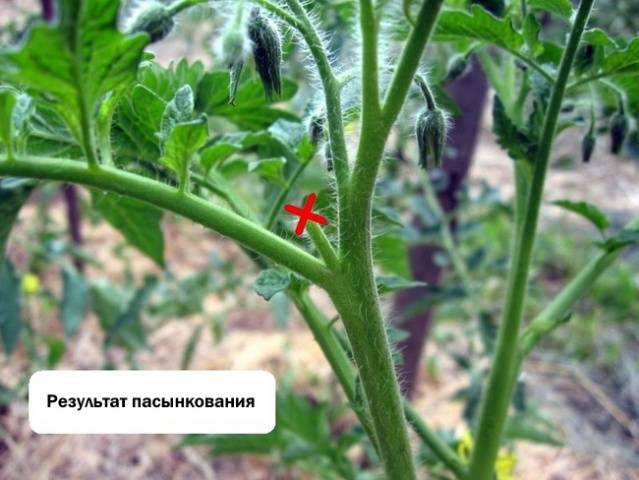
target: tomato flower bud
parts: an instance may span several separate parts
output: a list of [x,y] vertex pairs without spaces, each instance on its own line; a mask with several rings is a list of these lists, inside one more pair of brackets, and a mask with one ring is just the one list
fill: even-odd
[[236,96],[242,73],[249,51],[249,47],[243,22],[243,17],[244,5],[243,1],[239,1],[236,6],[235,16],[223,34],[219,46],[219,52],[222,62],[228,67],[230,76],[229,85],[229,104],[235,105]]
[[281,74],[281,66],[282,56],[281,43],[278,31],[272,22],[267,18],[263,16],[259,8],[255,8],[251,11],[248,29],[248,34],[252,44],[253,55],[258,73],[264,86],[266,96],[270,101],[276,96],[280,96],[282,87]]
[[629,128],[629,122],[622,103],[620,103],[618,111],[612,116],[610,125],[611,143],[611,152],[618,155],[621,151],[628,134]]
[[416,125],[416,132],[420,156],[419,161],[421,167],[428,171],[441,166],[445,148],[448,127],[446,117],[443,111],[438,108],[424,110],[418,117]]
[[596,138],[593,132],[594,131],[590,131],[583,137],[581,146],[582,150],[582,163],[589,163],[593,153],[596,146]]
[[155,0],[147,0],[137,4],[137,6],[132,12],[125,32],[132,34],[145,32],[150,36],[150,42],[153,43],[163,39],[171,32],[175,24],[172,14],[166,6]]

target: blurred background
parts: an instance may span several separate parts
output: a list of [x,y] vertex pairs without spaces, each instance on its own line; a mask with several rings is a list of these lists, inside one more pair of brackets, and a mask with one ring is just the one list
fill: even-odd
[[[327,443],[352,431],[356,439],[337,453],[365,467],[366,447],[358,444],[353,416],[346,411],[340,389],[307,327],[283,294],[266,302],[252,290],[257,271],[239,247],[183,219],[165,215],[161,224],[164,235],[164,269],[130,245],[91,205],[88,191],[67,185],[48,184],[31,196],[10,236],[7,252],[20,278],[24,324],[20,343],[11,354],[0,355],[0,479],[277,479],[332,478],[336,454]],[[412,126],[417,109],[409,106],[392,139],[378,189],[379,201],[398,228],[380,236],[379,261],[388,270],[429,284],[385,297],[403,387],[421,414],[459,449],[475,412],[501,306],[512,224],[513,162],[496,143],[492,130],[493,92],[477,61],[471,58],[468,67],[439,93],[455,116],[445,168],[433,174],[432,185],[445,217],[425,190],[423,172],[417,172]],[[512,428],[508,458],[517,463],[511,478],[526,480],[639,480],[639,250],[629,250],[594,286],[574,310],[571,321],[550,336],[526,363],[515,401],[522,420]],[[280,437],[207,439],[159,435],[96,436],[36,435],[28,428],[25,389],[30,372],[42,368],[79,369],[127,368],[150,369],[264,369],[275,373],[287,414]],[[631,138],[622,154],[613,156],[603,136],[590,163],[581,163],[580,144],[583,131],[574,128],[561,135],[554,151],[530,287],[529,316],[539,311],[597,250],[598,233],[589,222],[550,203],[557,200],[587,201],[599,206],[618,227],[639,212],[639,138]],[[183,58],[202,63],[204,69],[220,68],[214,48],[233,2],[221,6],[185,12],[172,36],[150,48],[164,67]],[[303,115],[317,103],[316,90],[306,72],[304,55],[285,31],[287,50],[286,73],[300,88],[284,107]],[[318,20],[330,32],[331,47],[348,55],[350,44],[341,44],[352,29],[353,2],[322,0],[317,2]],[[0,5],[0,38],[3,44],[14,42],[42,10],[38,1],[3,1]],[[599,2],[595,22],[623,36],[637,32],[634,2]],[[449,220],[471,283],[482,286],[480,296],[470,298],[439,239],[442,218]],[[306,186],[326,184],[326,167],[320,153],[301,181]],[[238,176],[233,183],[252,207],[264,208],[249,181]],[[432,47],[428,57],[434,72],[445,68],[449,55],[444,47]],[[113,325],[123,313],[131,320],[113,339]],[[92,297],[90,308],[68,293],[71,289]],[[320,291],[312,294],[329,314],[330,304]],[[357,85],[347,91],[347,102],[357,99]]]

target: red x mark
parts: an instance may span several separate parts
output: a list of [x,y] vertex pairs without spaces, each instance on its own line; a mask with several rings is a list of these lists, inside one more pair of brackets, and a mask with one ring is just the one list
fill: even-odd
[[304,206],[300,207],[290,204],[284,205],[284,210],[292,214],[300,217],[295,231],[296,235],[300,236],[303,234],[306,224],[310,220],[325,226],[328,222],[325,216],[313,213],[312,209],[317,197],[316,193],[311,193],[306,199]]

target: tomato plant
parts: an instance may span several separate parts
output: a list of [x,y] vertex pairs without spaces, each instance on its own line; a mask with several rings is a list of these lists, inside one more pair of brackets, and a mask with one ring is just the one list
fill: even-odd
[[[207,3],[218,16],[218,1],[178,0],[168,5],[152,0],[138,2],[118,28],[118,0],[59,0],[54,23],[35,23],[19,42],[0,51],[0,136],[3,148],[0,170],[3,179],[1,240],[4,248],[10,227],[30,192],[46,181],[71,182],[91,189],[92,205],[134,245],[162,266],[161,210],[181,215],[239,243],[261,270],[254,287],[266,300],[282,290],[292,300],[312,331],[381,462],[387,479],[416,479],[416,469],[407,428],[412,427],[442,465],[460,479],[492,479],[521,363],[542,337],[566,321],[572,306],[627,246],[639,241],[639,221],[611,234],[607,217],[591,203],[562,201],[559,205],[588,218],[602,233],[601,252],[524,328],[522,324],[544,186],[554,140],[564,129],[583,128],[582,156],[590,162],[602,130],[610,134],[612,151],[620,152],[639,115],[639,40],[609,36],[603,29],[587,27],[595,0],[582,0],[574,11],[570,1],[480,1],[404,0],[399,10],[393,1],[357,1],[350,49],[327,41],[319,23],[299,0],[236,1],[221,34],[218,55],[225,69],[207,70],[202,63],[182,60],[165,68],[145,49],[170,34],[179,12]],[[428,200],[437,207],[428,177],[443,161],[450,121],[438,83],[463,73],[470,57],[477,56],[497,94],[493,109],[496,138],[513,159],[516,179],[512,255],[494,355],[476,421],[472,451],[467,462],[437,435],[400,394],[379,295],[410,285],[400,279],[377,276],[376,262],[392,264],[394,259],[374,258],[376,187],[388,140],[407,103],[420,106],[414,129]],[[304,172],[320,155],[325,157],[324,201],[331,223],[325,230],[315,223],[307,224],[308,243],[293,236],[283,218],[282,208],[296,190]],[[291,102],[297,86],[282,73],[287,61],[285,45],[292,38],[302,45],[321,96],[300,118]],[[20,336],[15,314],[20,308],[10,261],[2,265],[2,334],[5,350],[12,351]],[[341,338],[308,293],[312,284],[324,290],[331,299],[348,338]],[[443,46],[451,59],[444,75],[424,75],[430,57],[423,58],[429,42]],[[241,196],[231,183],[235,177],[247,175],[266,192],[266,207]],[[456,252],[454,238],[443,221],[441,236],[462,281],[468,284],[466,268]],[[556,16],[560,31],[545,36],[541,16]],[[343,2],[323,2],[319,10],[343,8]],[[384,15],[393,15],[392,29],[383,24]],[[257,160],[243,161],[241,157],[257,154]]]

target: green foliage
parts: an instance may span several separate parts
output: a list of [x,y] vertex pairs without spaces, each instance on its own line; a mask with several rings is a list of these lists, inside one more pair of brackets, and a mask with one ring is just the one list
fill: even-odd
[[493,106],[493,132],[499,145],[506,150],[513,160],[520,160],[526,162],[530,162],[534,156],[535,151],[537,147],[537,142],[528,134],[519,129],[510,119],[500,98],[495,96]]
[[286,388],[280,388],[277,394],[277,416],[275,429],[267,435],[189,435],[182,441],[181,446],[200,445],[208,445],[213,456],[248,454],[274,456],[284,466],[297,466],[303,470],[314,473],[328,479],[344,478],[349,479],[357,478],[356,472],[351,462],[347,459],[346,454],[352,446],[362,440],[361,434],[354,431],[348,431],[334,439],[330,427],[331,413],[328,403],[317,403]]
[[527,0],[527,4],[529,8],[542,11],[550,12],[564,19],[569,19],[573,12],[572,3],[570,0]]
[[23,325],[21,310],[20,293],[20,281],[9,259],[3,258],[0,268],[0,298],[2,298],[2,302],[0,302],[0,335],[4,351],[8,355],[12,353],[16,347],[18,343]]
[[262,270],[254,282],[253,287],[256,293],[268,301],[271,300],[274,295],[289,288],[292,280],[290,273],[282,270],[271,268],[273,269]]
[[75,334],[86,314],[89,300],[89,286],[84,277],[77,272],[71,267],[65,267],[62,272],[63,286],[63,296],[61,304],[61,318],[65,333],[69,337]]
[[73,0],[59,0],[58,25],[39,24],[30,31],[25,42],[18,51],[3,51],[0,58],[4,78],[26,87],[33,94],[46,96],[55,100],[56,111],[65,119],[67,125],[79,143],[85,144],[87,126],[92,123],[92,117],[101,98],[110,91],[124,88],[133,81],[147,41],[146,35],[127,37],[118,32],[116,24],[119,7],[119,1],[91,0],[80,2]]
[[0,178],[0,218],[2,218],[2,223],[0,223],[0,261],[4,258],[6,246],[12,228],[17,218],[19,211],[26,202],[34,188],[35,183],[31,180],[14,178]]
[[435,33],[435,38],[441,41],[465,39],[481,41],[499,46],[510,51],[518,51],[524,44],[524,38],[513,26],[511,19],[507,18],[501,19],[496,17],[483,8],[477,5],[473,5],[469,13],[455,10],[444,11],[440,16]]
[[570,211],[579,215],[591,222],[603,235],[609,227],[610,223],[605,213],[593,204],[583,201],[576,202],[569,200],[560,200],[552,202],[553,204],[566,210]]
[[105,346],[120,345],[130,350],[136,350],[147,347],[146,332],[142,323],[142,313],[157,285],[157,277],[147,277],[141,287],[136,291],[131,299],[127,301],[123,291],[107,283],[102,283],[94,286],[93,291],[95,304],[94,308],[99,317],[103,328],[107,334],[105,341]]
[[164,237],[161,229],[162,211],[149,205],[133,199],[112,194],[95,193],[93,197],[93,206],[113,227],[120,231],[130,245],[134,246],[160,266],[164,266]]

